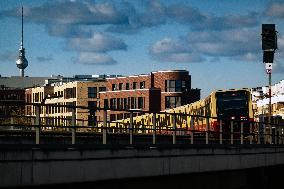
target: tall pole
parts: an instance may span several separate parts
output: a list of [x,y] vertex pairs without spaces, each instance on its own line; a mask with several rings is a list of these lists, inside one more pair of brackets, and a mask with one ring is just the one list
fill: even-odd
[[22,21],[21,19],[22,23],[22,27],[21,30],[22,28],[21,33],[21,47],[22,49],[24,44],[23,43],[23,5],[22,7]]
[[262,24],[262,41],[263,59],[263,63],[267,64],[266,65],[266,69],[269,79],[269,109],[268,118],[269,132],[266,133],[269,133],[269,141],[272,145],[272,121],[271,123],[272,118],[272,114],[271,95],[271,83],[272,69],[272,65],[274,57],[275,50],[277,49],[277,32],[275,29],[275,24]]
[[272,113],[272,107],[271,98],[272,94],[271,89],[271,80],[272,72],[271,72],[267,75],[269,75],[269,113],[268,117],[269,129],[269,142],[272,143],[272,127],[271,123]]

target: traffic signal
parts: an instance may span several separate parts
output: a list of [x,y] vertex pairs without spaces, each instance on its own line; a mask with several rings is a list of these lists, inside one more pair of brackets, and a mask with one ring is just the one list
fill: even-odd
[[277,49],[277,37],[275,29],[275,24],[262,24],[262,49],[265,50],[273,50]]
[[263,63],[273,63],[274,57],[274,51],[263,51]]

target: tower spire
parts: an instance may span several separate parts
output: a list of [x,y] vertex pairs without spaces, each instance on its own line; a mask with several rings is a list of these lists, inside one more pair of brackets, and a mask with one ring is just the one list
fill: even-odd
[[22,24],[21,37],[21,46],[23,49],[23,44],[24,46],[23,41],[23,5],[22,8]]
[[17,61],[16,62],[17,67],[20,69],[20,76],[23,77],[24,77],[24,69],[28,66],[28,62],[25,56],[25,50],[23,42],[23,6],[22,8],[22,16],[21,31],[21,45],[19,51],[19,57]]

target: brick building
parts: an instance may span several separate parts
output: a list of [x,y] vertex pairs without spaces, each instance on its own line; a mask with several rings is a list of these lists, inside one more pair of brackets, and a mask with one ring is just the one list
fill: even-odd
[[107,78],[106,87],[106,91],[100,93],[100,107],[107,107],[113,109],[121,110],[122,111],[112,111],[108,112],[110,121],[127,118],[130,115],[122,110],[126,109],[136,109],[153,112],[157,112],[194,102],[200,99],[200,89],[191,89],[191,77],[188,71],[184,70],[170,70],[168,71],[158,71],[152,72],[148,75],[140,75],[124,77],[111,78]]
[[[32,103],[42,103],[48,105],[69,105],[91,107],[96,107],[99,103],[99,97],[98,92],[106,90],[105,85],[105,81],[103,78],[102,80],[98,79],[97,81],[78,81],[63,83],[59,85],[51,86],[35,87],[37,88],[26,89],[26,101]],[[70,125],[72,116],[72,109],[70,108],[62,107],[46,106],[41,108],[40,112],[40,116],[42,119],[42,124],[51,125],[57,125],[66,126]],[[94,125],[97,119],[95,112],[92,112],[86,109],[77,108],[75,112],[76,118],[77,119],[76,123],[81,126]],[[34,116],[35,114],[35,107],[31,107],[28,112]]]

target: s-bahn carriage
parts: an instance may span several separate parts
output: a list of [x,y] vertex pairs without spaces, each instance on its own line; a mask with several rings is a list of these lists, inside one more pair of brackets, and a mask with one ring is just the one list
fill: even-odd
[[[219,137],[220,127],[220,120],[222,120],[222,124],[223,138],[229,137],[231,123],[233,120],[233,128],[235,137],[239,137],[240,133],[240,126],[243,121],[243,133],[249,133],[250,130],[248,121],[252,121],[253,119],[251,96],[249,89],[231,89],[229,90],[221,90],[213,92],[207,97],[196,102],[175,108],[167,110],[163,112],[154,114],[152,113],[134,117],[133,120],[134,124],[133,125],[137,132],[142,133],[151,133],[154,129],[153,115],[156,115],[155,124],[155,130],[157,134],[173,134],[173,126],[176,125],[176,132],[181,134],[188,134],[192,132],[201,135],[205,134],[207,122],[209,127],[210,134],[216,138]],[[128,119],[121,120],[117,121],[126,126],[131,123],[129,117]]]
[[[212,135],[219,136],[220,128],[220,120],[222,120],[222,130],[224,137],[229,136],[231,130],[230,127],[233,121],[233,131],[235,136],[240,135],[241,128],[241,122],[243,122],[243,132],[247,134],[250,130],[248,121],[253,121],[253,117],[251,95],[250,91],[247,89],[232,89],[228,90],[221,90],[213,92],[207,97],[196,102],[186,105],[172,109],[167,110],[164,112],[171,113],[175,113],[188,114],[186,115],[176,115],[176,124],[180,128],[186,129],[191,132],[193,130],[201,135],[205,134],[207,122],[208,122],[209,130]],[[172,117],[170,117],[168,122],[164,122],[165,125],[169,122],[172,123]],[[194,128],[190,128],[190,124],[192,124]]]
[[211,122],[211,130],[219,132],[220,130],[220,119],[223,123],[222,129],[225,136],[229,134],[231,129],[230,127],[233,120],[233,131],[240,134],[241,128],[241,123],[243,123],[243,130],[244,134],[248,134],[250,130],[249,121],[253,121],[253,116],[252,105],[251,94],[248,89],[238,89],[240,90],[230,89],[232,90],[218,91],[214,92],[205,100],[210,101],[208,104],[211,104],[210,111],[207,113],[210,113],[210,117],[216,117],[219,119]]

